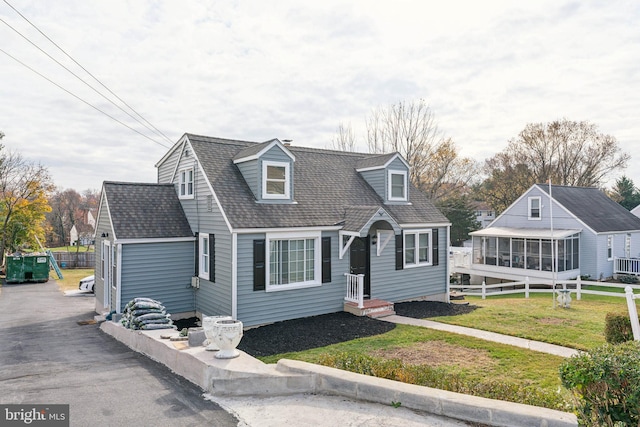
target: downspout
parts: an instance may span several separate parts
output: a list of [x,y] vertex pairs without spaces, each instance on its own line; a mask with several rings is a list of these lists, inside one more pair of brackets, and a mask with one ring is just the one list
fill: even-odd
[[231,295],[231,305],[232,303],[231,311],[232,309],[231,315],[233,319],[237,319],[237,235],[236,231],[231,233],[232,240],[231,245],[232,243],[231,250],[232,256],[231,265],[232,275],[231,280],[232,278],[231,286],[232,284]]
[[122,244],[120,243],[115,244],[116,268],[116,311],[119,315],[121,312],[121,286],[122,256]]

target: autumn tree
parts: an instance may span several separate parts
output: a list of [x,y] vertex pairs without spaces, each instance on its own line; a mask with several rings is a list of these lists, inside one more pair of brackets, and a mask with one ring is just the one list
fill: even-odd
[[509,141],[506,149],[486,161],[484,170],[487,177],[482,186],[481,197],[497,211],[501,212],[534,183],[546,183],[550,179],[553,184],[572,186],[591,186],[602,187],[611,174],[625,168],[630,158],[629,154],[623,153],[615,137],[600,132],[595,124],[586,121],[578,122],[565,119],[548,123],[539,123],[527,124],[517,137]]
[[48,171],[45,167],[25,159],[18,153],[4,150],[4,146],[0,145],[0,261],[4,262],[4,254],[6,250],[14,251],[21,247],[38,248],[37,239],[43,239],[45,232],[45,215],[50,209],[47,200],[48,193],[53,190],[53,186]]
[[398,152],[406,159],[411,167],[410,174],[411,182],[418,188],[426,193],[429,198],[436,200],[454,194],[471,183],[477,175],[478,170],[475,162],[468,158],[461,158],[453,141],[449,138],[444,137],[438,128],[433,112],[424,100],[409,102],[401,102],[388,107],[375,109],[366,121],[368,150],[372,153],[381,153]]
[[620,204],[628,210],[631,210],[640,204],[640,191],[635,186],[632,180],[625,176],[620,177],[622,178],[617,179],[613,188],[609,193],[609,196],[615,201]]
[[77,232],[79,237],[88,238],[92,236],[94,231],[93,226],[88,223],[87,218],[88,211],[96,209],[98,204],[99,196],[97,192],[90,190],[85,190],[82,195],[73,189],[60,190],[51,195],[50,200],[51,210],[47,215],[47,220],[50,225],[51,231],[48,236],[47,241],[49,245],[54,246],[66,245],[70,243],[70,235],[71,229],[75,226]]

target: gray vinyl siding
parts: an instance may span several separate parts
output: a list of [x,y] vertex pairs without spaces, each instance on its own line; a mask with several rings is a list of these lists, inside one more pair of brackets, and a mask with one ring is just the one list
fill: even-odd
[[386,169],[377,169],[368,171],[360,172],[360,174],[365,180],[374,190],[379,196],[385,200],[387,199],[386,194]]
[[96,220],[95,259],[94,273],[95,279],[94,287],[95,291],[95,297],[97,301],[96,307],[100,310],[104,305],[105,298],[103,274],[102,273],[103,268],[102,261],[102,244],[105,239],[100,236],[104,233],[108,233],[109,235],[108,239],[113,239],[113,231],[112,231],[105,198],[103,197],[101,201],[101,205],[99,211],[100,214]]
[[437,266],[422,266],[395,270],[395,243],[394,239],[388,243],[380,256],[376,256],[375,248],[372,248],[371,261],[371,297],[393,302],[446,294],[447,278],[446,266],[448,245],[446,228],[438,228],[438,255],[439,261]]
[[177,313],[195,311],[194,291],[191,286],[194,264],[194,242],[188,242],[173,242],[129,244],[122,245],[121,262],[121,311],[130,300],[136,297],[146,297],[158,300],[165,306],[168,313]]
[[256,199],[259,199],[261,196],[261,187],[259,177],[260,173],[258,172],[259,168],[259,164],[258,160],[253,160],[249,161],[243,162],[236,165],[240,171],[243,177],[253,194]]
[[315,287],[274,292],[258,291],[253,291],[253,241],[257,239],[265,239],[265,234],[246,234],[238,235],[238,257],[237,261],[238,275],[237,281],[238,297],[238,309],[237,318],[243,322],[245,326],[250,326],[341,311],[343,310],[343,302],[346,291],[346,284],[344,273],[348,271],[349,260],[347,255],[343,260],[338,260],[338,232],[323,233],[322,237],[331,236],[332,270],[332,281]]
[[[232,252],[232,246],[231,235],[225,222],[221,211],[216,203],[203,175],[197,171],[194,180],[194,198],[181,200],[183,209],[193,231],[198,233],[213,234],[215,238],[215,282],[200,279],[200,287],[196,292],[196,310],[206,315],[232,315],[232,280],[231,276]],[[195,273],[194,267],[196,262],[195,257],[192,261],[192,274]],[[209,206],[208,197],[211,197],[211,206]]]
[[158,183],[170,183],[174,177],[173,175],[176,169],[175,168],[176,162],[177,162],[182,151],[181,149],[177,149],[170,154],[157,168]]

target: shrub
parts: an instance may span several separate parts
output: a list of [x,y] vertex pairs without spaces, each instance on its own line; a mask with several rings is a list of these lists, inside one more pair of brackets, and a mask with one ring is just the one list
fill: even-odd
[[560,393],[554,393],[532,386],[528,386],[513,382],[489,380],[473,380],[459,373],[454,373],[440,368],[436,368],[425,365],[408,365],[397,359],[390,360],[366,355],[343,352],[335,354],[324,354],[319,359],[319,364],[353,372],[423,386],[494,399],[503,400],[559,410],[569,410],[571,406]]
[[572,391],[575,399],[578,418],[581,425],[594,426],[640,426],[640,342],[631,341],[616,345],[607,344],[564,361],[560,368],[560,375],[563,385]]
[[622,275],[618,277],[618,279],[619,281],[625,284],[634,284],[638,283],[638,278],[634,275]]
[[607,313],[605,319],[605,338],[608,344],[617,344],[632,340],[633,339],[633,335],[631,323],[628,313]]

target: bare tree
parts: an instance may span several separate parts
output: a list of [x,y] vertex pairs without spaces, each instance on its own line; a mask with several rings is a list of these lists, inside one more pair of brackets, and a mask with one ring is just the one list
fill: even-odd
[[467,187],[476,176],[478,167],[472,159],[460,158],[454,142],[449,138],[445,138],[438,129],[433,113],[423,99],[410,102],[401,102],[385,108],[377,108],[367,119],[367,141],[369,152],[374,153],[398,152],[406,159],[411,167],[410,176],[412,183],[433,199],[439,199]]
[[331,149],[341,151],[352,152],[356,150],[356,138],[350,123],[346,125],[340,123],[337,130],[335,137],[333,138],[329,147]]
[[483,192],[485,199],[495,210],[499,212],[519,197],[522,191],[534,184],[546,182],[550,179],[555,184],[573,186],[591,186],[602,187],[610,175],[625,168],[631,156],[622,152],[615,137],[601,133],[595,125],[585,121],[579,122],[564,119],[548,123],[540,123],[528,124],[517,138],[510,140],[506,149],[487,161],[485,165],[485,171],[489,177],[483,186]]

